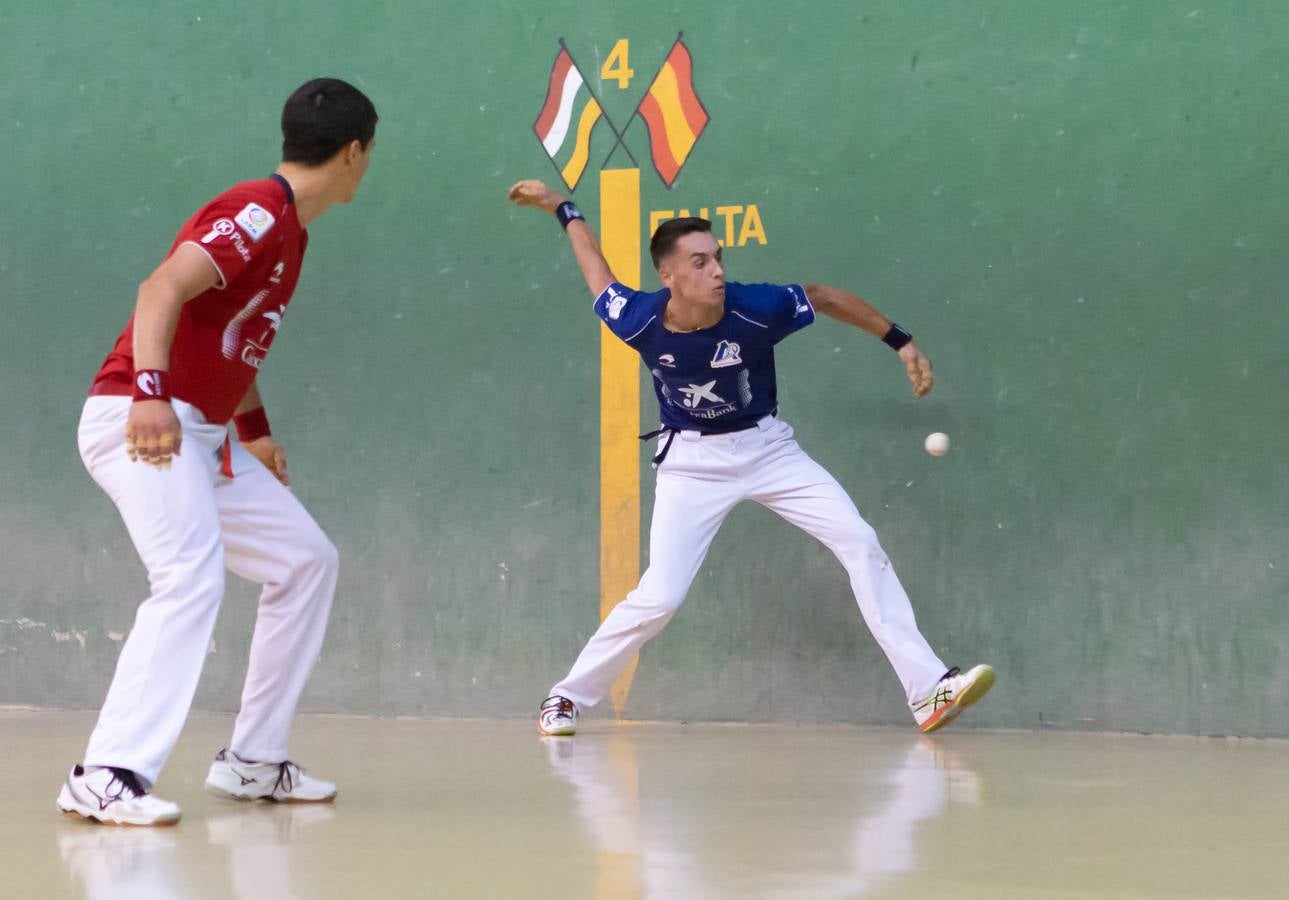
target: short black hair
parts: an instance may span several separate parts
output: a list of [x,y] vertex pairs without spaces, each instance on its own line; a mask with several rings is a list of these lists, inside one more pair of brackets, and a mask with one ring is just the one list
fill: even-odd
[[322,165],[356,139],[366,148],[374,136],[378,115],[372,102],[363,92],[344,81],[332,78],[318,78],[306,82],[289,97],[283,109],[281,123],[283,138],[282,160],[310,166]]
[[671,253],[679,239],[686,234],[701,232],[711,233],[713,224],[708,220],[698,217],[684,217],[671,219],[664,222],[657,228],[650,241],[650,255],[655,269],[659,268],[660,261]]

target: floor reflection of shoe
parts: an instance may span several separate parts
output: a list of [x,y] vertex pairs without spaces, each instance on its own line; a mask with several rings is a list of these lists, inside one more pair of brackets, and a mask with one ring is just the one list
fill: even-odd
[[947,725],[966,708],[983,698],[995,682],[995,672],[989,665],[976,665],[963,674],[956,666],[949,670],[937,684],[929,697],[913,705],[914,716],[922,733],[929,733]]
[[62,864],[69,876],[80,884],[80,890],[76,895],[91,900],[178,900],[193,896],[191,874],[179,861],[177,851],[179,845],[174,828],[98,828],[69,824],[58,829],[57,842]]
[[308,803],[329,802],[337,796],[336,785],[310,776],[290,760],[277,763],[266,763],[243,759],[229,750],[221,750],[213,762],[205,782],[205,789],[214,795],[237,800],[267,800],[292,803]]
[[553,765],[567,764],[573,760],[577,751],[577,743],[576,738],[569,737],[543,736],[538,739],[546,747],[549,762]]
[[979,804],[982,793],[981,777],[970,767],[969,757],[952,744],[921,736],[918,741],[935,755],[933,764],[935,771],[944,773],[947,777],[948,795],[950,802],[971,805]]
[[116,829],[95,829],[70,825],[58,832],[57,841],[61,858],[70,868],[78,871],[89,865],[126,870],[135,867],[135,857],[141,854],[171,851],[177,846],[175,832],[167,830],[134,828]]
[[183,815],[178,805],[151,795],[137,776],[128,769],[76,765],[70,772],[57,798],[57,807],[65,814],[108,825],[155,826],[168,826],[176,824]]
[[275,804],[268,808],[223,807],[234,811],[207,818],[206,824],[210,842],[231,846],[252,845],[286,844],[297,838],[301,832],[313,826],[335,820],[336,814],[333,807],[327,804]]

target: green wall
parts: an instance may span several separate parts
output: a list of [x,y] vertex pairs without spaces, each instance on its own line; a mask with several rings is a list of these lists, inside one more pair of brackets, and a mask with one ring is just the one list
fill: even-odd
[[[6,323],[0,380],[0,704],[97,706],[147,581],[113,508],[80,467],[73,437],[83,393],[131,308],[135,291],[191,210],[232,182],[271,171],[282,99],[307,77],[338,74],[369,91],[382,116],[372,168],[356,202],[317,221],[292,316],[260,379],[299,494],[342,551],[342,576],[331,633],[303,705],[312,710],[394,714],[529,715],[598,621],[598,324],[556,225],[504,203],[505,187],[522,176],[555,177],[531,129],[562,36],[620,126],[682,28],[711,123],[670,192],[651,170],[643,124],[632,124],[627,142],[642,165],[643,211],[757,204],[768,241],[729,249],[732,279],[829,282],[855,290],[911,329],[936,366],[936,392],[915,403],[896,359],[875,340],[830,320],[791,338],[780,350],[782,411],[804,446],[850,489],[902,574],[928,638],[949,661],[994,663],[1000,684],[973,724],[1289,736],[1285,442],[1289,364],[1282,336],[1285,259],[1289,19],[1281,2],[821,2],[794,16],[780,3],[599,5],[566,2],[135,4],[17,0],[0,12],[0,295]],[[907,721],[897,682],[860,621],[840,568],[825,550],[763,510],[746,506],[731,516],[679,617],[645,652],[626,714],[637,718]],[[256,592],[239,583],[227,597],[197,705],[236,706]],[[626,90],[593,78],[617,39],[628,38],[635,77]],[[936,429],[955,438],[947,458],[926,457],[920,441]],[[594,169],[575,195],[593,219],[598,207]],[[598,168],[613,140],[599,128],[591,161]]]

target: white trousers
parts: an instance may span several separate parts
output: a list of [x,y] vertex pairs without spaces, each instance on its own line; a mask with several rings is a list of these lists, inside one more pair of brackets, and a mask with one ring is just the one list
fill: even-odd
[[835,479],[796,444],[790,425],[768,416],[755,427],[730,434],[706,435],[688,431],[677,434],[664,461],[658,466],[650,539],[649,566],[636,589],[613,609],[584,648],[567,676],[550,691],[585,707],[597,704],[645,642],[658,633],[681,605],[719,527],[735,505],[746,498],[764,505],[826,545],[844,566],[864,620],[894,668],[910,704],[926,698],[947,669],[918,630],[909,600],[873,530]]
[[276,763],[288,758],[288,735],[296,704],[321,647],[335,588],[338,566],[336,549],[292,493],[247,451],[233,443],[231,480],[221,473],[219,454],[227,433],[225,425],[208,423],[199,411],[182,401],[173,404],[184,430],[181,452],[165,471],[128,459],[124,438],[129,397],[92,397],[86,402],[78,431],[79,450],[88,471],[116,505],[150,578],[151,594],[138,608],[135,621],[118,659],[116,671],[85,756],[85,764],[127,768],[154,784],[184,724],[202,671],[225,586],[225,569],[263,586],[249,657],[248,671],[230,748],[245,759]]

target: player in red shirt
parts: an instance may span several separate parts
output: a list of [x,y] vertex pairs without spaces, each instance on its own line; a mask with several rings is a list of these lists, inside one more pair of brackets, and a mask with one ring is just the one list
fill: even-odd
[[[337,555],[334,546],[287,487],[286,454],[271,434],[255,379],[286,314],[308,242],[305,227],[335,204],[350,203],[368,166],[378,115],[370,100],[357,88],[337,79],[316,79],[301,86],[286,102],[282,115],[283,161],[269,178],[238,184],[205,205],[184,225],[162,264],[140,286],[134,312],[94,381],[77,431],[80,454],[91,475],[116,504],[150,577],[151,593],[139,608],[82,764],[74,766],[56,800],[62,812],[109,824],[164,825],[179,821],[180,808],[149,793],[187,718],[224,590],[225,569],[263,585],[241,706],[229,747],[217,755],[205,783],[210,792],[239,799],[327,801],[335,797],[335,785],[307,776],[288,759],[287,740],[296,704],[321,645],[336,583]],[[229,419],[236,424],[238,442],[228,440]]]

